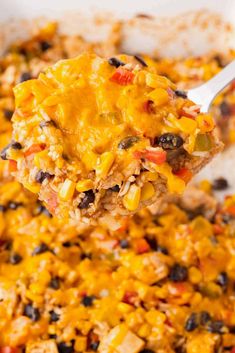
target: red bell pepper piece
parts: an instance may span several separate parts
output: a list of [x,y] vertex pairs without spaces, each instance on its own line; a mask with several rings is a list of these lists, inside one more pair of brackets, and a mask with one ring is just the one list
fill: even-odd
[[139,238],[141,239],[137,239],[135,243],[135,247],[137,254],[142,254],[147,252],[150,251],[150,246],[147,241],[143,238]]
[[192,176],[192,175],[191,171],[186,168],[183,168],[179,169],[180,170],[174,172],[175,175],[182,179],[187,183],[191,180]]
[[138,151],[134,152],[134,157],[138,159],[143,158],[158,165],[163,164],[166,160],[167,155],[166,151],[160,150],[147,150],[143,151]]
[[34,154],[40,152],[46,148],[46,145],[44,144],[35,144],[31,145],[24,153],[24,156],[27,157],[31,155],[32,154]]
[[9,346],[5,346],[0,348],[0,353],[17,353],[20,351],[16,348],[14,348]]
[[119,69],[118,67],[112,76],[111,75],[110,81],[111,81],[124,86],[132,83],[134,79],[135,74],[134,76],[133,72],[132,72],[121,67],[119,67]]
[[17,171],[17,162],[14,160],[9,160],[8,168],[9,172],[13,172]]

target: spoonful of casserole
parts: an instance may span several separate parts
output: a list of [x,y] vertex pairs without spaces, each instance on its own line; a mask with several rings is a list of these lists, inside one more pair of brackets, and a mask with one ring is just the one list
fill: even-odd
[[213,132],[214,124],[212,117],[206,112],[202,113],[199,104],[190,99],[191,95],[178,89],[168,78],[158,75],[154,67],[148,67],[141,58],[122,55],[107,60],[90,53],[85,53],[75,58],[61,61],[40,74],[38,78],[21,83],[14,88],[16,109],[13,118],[13,140],[1,153],[1,157],[9,161],[10,167],[17,179],[28,189],[39,196],[51,213],[64,218],[71,218],[88,222],[92,219],[108,213],[112,215],[127,215],[155,202],[167,194],[183,192],[186,185],[196,173],[223,147]]

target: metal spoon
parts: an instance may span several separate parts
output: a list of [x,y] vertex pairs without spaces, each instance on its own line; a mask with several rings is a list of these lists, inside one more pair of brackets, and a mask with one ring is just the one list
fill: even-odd
[[235,79],[235,59],[210,80],[204,84],[188,91],[188,98],[197,104],[201,106],[200,112],[207,113],[213,100],[223,88],[225,88],[229,83]]

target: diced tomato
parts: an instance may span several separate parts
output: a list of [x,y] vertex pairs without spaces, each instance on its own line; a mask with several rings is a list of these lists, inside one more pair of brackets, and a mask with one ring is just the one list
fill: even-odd
[[121,67],[119,67],[119,69],[118,67],[112,76],[111,75],[110,81],[114,82],[121,85],[127,85],[132,83],[134,79],[135,74],[134,76],[133,72],[132,72]]
[[119,228],[115,231],[120,232],[125,232],[128,228],[128,222],[129,218],[127,217],[126,217],[122,219],[122,223],[120,227],[121,228]]
[[8,168],[9,172],[13,172],[17,171],[17,162],[14,160],[9,160]]
[[134,244],[137,254],[142,254],[147,252],[150,251],[150,246],[147,241],[143,238],[139,238],[141,239],[137,239]]
[[6,347],[1,347],[0,349],[0,353],[17,353],[20,351],[16,348],[11,347],[7,346],[4,346]]
[[138,297],[138,293],[134,291],[126,291],[122,300],[124,303],[128,304],[133,305]]
[[185,282],[179,282],[177,283],[173,283],[170,285],[171,287],[170,293],[176,296],[179,296],[186,292],[188,290],[187,285]]
[[145,112],[149,114],[154,113],[155,111],[154,106],[154,102],[151,100],[146,100],[148,101],[144,102],[143,107],[144,112]]
[[46,148],[46,145],[44,144],[34,144],[28,148],[24,153],[24,156],[27,157],[31,155],[32,154],[34,154],[40,152]]
[[185,181],[186,183],[190,181],[192,177],[192,175],[191,171],[186,168],[183,168],[179,169],[180,170],[174,172],[174,174]]
[[213,231],[215,235],[222,234],[223,230],[223,227],[222,226],[218,224],[214,224],[213,227]]
[[226,212],[235,217],[235,205],[231,205],[233,206],[229,206],[226,210]]
[[233,347],[230,352],[231,353],[235,353],[235,347]]
[[164,323],[168,326],[173,327],[172,323],[167,317]]
[[167,155],[166,151],[160,150],[147,150],[143,151],[138,151],[134,152],[134,157],[138,159],[143,158],[158,165],[163,164],[166,160]]

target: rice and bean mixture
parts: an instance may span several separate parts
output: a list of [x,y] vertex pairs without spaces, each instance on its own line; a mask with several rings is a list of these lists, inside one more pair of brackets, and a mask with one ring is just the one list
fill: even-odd
[[[10,176],[16,164],[2,160],[0,166],[0,353],[90,353],[94,352],[109,353],[235,353],[235,204],[235,196],[227,196],[222,204],[213,195],[213,190],[226,190],[229,186],[223,177],[210,183],[206,181],[187,191],[183,198],[179,197],[173,202],[165,203],[159,214],[154,215],[146,208],[132,217],[123,217],[121,223],[111,227],[108,221],[103,219],[93,226],[82,227],[71,223],[67,224],[52,216],[47,208]],[[14,45],[1,60],[0,91],[0,147],[4,147],[11,139],[11,119],[14,108],[12,88],[18,82],[37,75],[44,67],[59,59],[75,55],[89,46],[91,51],[98,48],[100,56],[102,44],[93,46],[78,38],[61,37],[55,30],[55,25],[50,24],[28,42]],[[233,119],[233,87],[230,87],[214,105],[218,114],[224,101],[229,107],[229,112],[221,116],[229,121]],[[165,59],[155,61],[161,75],[165,68],[167,76],[174,75],[174,67]],[[209,75],[220,68],[216,59],[208,57],[199,59],[205,63]],[[192,58],[189,65],[187,60],[175,60],[175,66],[179,65],[186,70],[197,66],[198,58]],[[199,74],[195,81],[203,79],[202,70],[198,67]],[[187,83],[182,74],[177,80],[182,80],[182,87]],[[118,48],[109,55],[117,55]]]

